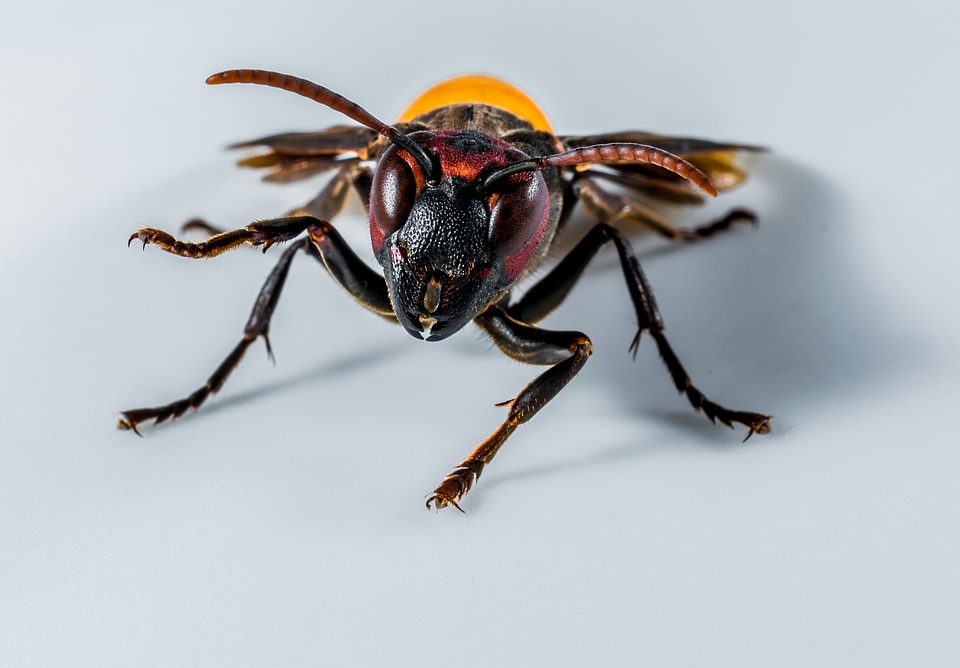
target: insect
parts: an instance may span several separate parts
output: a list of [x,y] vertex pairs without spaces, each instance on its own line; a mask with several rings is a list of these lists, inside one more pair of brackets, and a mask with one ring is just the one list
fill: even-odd
[[[652,291],[627,238],[611,224],[624,218],[673,241],[696,241],[755,217],[747,210],[735,209],[721,219],[690,229],[678,228],[637,200],[640,195],[681,202],[695,202],[738,184],[746,175],[735,163],[736,154],[755,147],[635,132],[577,136],[557,136],[538,107],[520,89],[485,75],[461,77],[437,85],[415,100],[395,125],[387,125],[347,98],[302,78],[259,70],[229,70],[209,77],[207,84],[248,83],[288,90],[334,109],[359,124],[313,132],[272,135],[236,145],[266,149],[239,164],[268,169],[266,180],[289,181],[329,170],[334,174],[316,198],[282,217],[254,222],[238,230],[221,231],[198,219],[184,226],[208,233],[206,240],[188,243],[158,229],[144,227],[128,239],[188,258],[209,258],[244,245],[267,248],[282,242],[291,242],[262,287],[239,342],[201,388],[185,398],[159,407],[124,411],[117,427],[137,431],[144,420],[159,423],[197,408],[221,387],[253,341],[263,338],[270,356],[269,324],[294,257],[301,252],[321,262],[336,282],[364,308],[397,321],[410,336],[432,342],[447,339],[473,320],[503,353],[519,361],[549,367],[508,402],[508,417],[427,496],[427,508],[457,507],[510,435],[542,409],[576,376],[593,352],[592,342],[585,333],[544,329],[536,324],[562,303],[596,253],[609,242],[617,252],[639,326],[629,349],[635,354],[644,332],[653,340],[678,391],[712,421],[747,426],[747,437],[770,430],[770,415],[724,408],[697,389],[664,335],[664,325]],[[329,221],[339,213],[350,188],[356,189],[367,206],[372,249],[383,274],[372,270],[346,243]],[[513,288],[541,264],[577,200],[597,222],[559,262],[516,299]]]

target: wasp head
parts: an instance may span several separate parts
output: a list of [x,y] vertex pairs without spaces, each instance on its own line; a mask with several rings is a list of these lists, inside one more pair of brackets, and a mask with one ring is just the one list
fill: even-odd
[[529,159],[526,154],[502,140],[477,131],[460,131],[416,132],[409,135],[431,161],[430,168],[405,149],[393,144],[384,152],[374,176],[369,205],[371,239],[376,256],[383,268],[397,319],[412,336],[435,342],[455,333],[504,293],[521,275],[532,260],[546,230],[549,212],[549,197],[543,176],[536,171],[496,174],[505,167]]

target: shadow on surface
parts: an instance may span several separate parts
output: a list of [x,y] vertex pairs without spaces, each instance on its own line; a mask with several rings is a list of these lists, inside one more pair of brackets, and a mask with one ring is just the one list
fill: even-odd
[[[856,274],[856,247],[852,244],[853,212],[837,186],[806,166],[771,156],[758,173],[771,203],[760,207],[761,225],[755,232],[743,228],[696,246],[662,245],[639,253],[664,315],[667,335],[697,386],[710,398],[732,409],[752,410],[784,417],[801,407],[854,398],[870,385],[890,382],[908,366],[890,312],[879,308],[881,296],[870,293],[864,277]],[[644,339],[636,364],[614,349],[591,358],[594,382],[603,382],[610,396],[634,413],[672,409],[677,398],[666,379],[666,369],[657,369],[651,340]],[[610,310],[630,308],[625,290],[606,299],[580,302],[589,311],[585,320],[621,330],[624,318],[611,319]],[[690,411],[689,424],[704,420]],[[620,338],[627,343],[633,331],[623,331]],[[619,267],[605,264],[605,271],[619,273]],[[644,381],[650,374],[659,374],[662,378]]]
[[[384,345],[374,350],[369,350],[316,363],[302,371],[271,382],[264,383],[254,388],[235,393],[227,392],[210,397],[197,412],[202,412],[205,416],[215,414],[223,410],[233,410],[271,395],[285,393],[311,385],[333,381],[366,368],[375,367],[385,360],[400,355],[400,347]],[[145,431],[163,427],[188,418],[195,412],[188,412],[178,419],[165,422],[159,425],[145,424]]]

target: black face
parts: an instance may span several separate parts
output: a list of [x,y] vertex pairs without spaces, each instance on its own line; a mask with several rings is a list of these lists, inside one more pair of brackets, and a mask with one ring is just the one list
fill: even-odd
[[529,157],[503,141],[475,131],[445,132],[418,132],[410,135],[434,161],[435,168],[429,176],[408,152],[393,145],[385,151],[374,176],[370,200],[371,240],[386,279],[397,319],[411,335],[431,341],[440,341],[463,327],[499,296],[522,274],[542,239],[549,212],[549,198],[543,177],[538,172],[524,171],[484,184],[485,177],[500,168]]

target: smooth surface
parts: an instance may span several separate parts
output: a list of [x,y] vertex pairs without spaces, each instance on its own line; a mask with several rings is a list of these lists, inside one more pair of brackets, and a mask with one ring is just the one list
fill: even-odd
[[[103,1],[8,10],[0,27],[3,213],[0,258],[0,666],[422,666],[427,665],[944,666],[960,664],[957,405],[960,387],[956,204],[958,9],[946,2],[771,5],[732,3],[555,3],[550,13],[520,4],[364,3],[170,3],[148,10]],[[635,324],[613,251],[607,251],[549,325],[588,332],[597,352],[573,384],[508,442],[459,512],[423,510],[425,495],[504,415],[492,404],[512,397],[538,370],[508,361],[473,329],[437,346],[417,341],[351,303],[314,262],[298,260],[272,327],[276,369],[258,342],[221,394],[195,415],[136,436],[113,429],[119,410],[170,401],[195,389],[238,339],[255,294],[280,253],[240,251],[203,263],[124,246],[140,224],[172,229],[195,214],[227,226],[278,214],[311,196],[318,184],[277,188],[233,167],[223,145],[258,135],[341,123],[337,114],[278,90],[203,86],[206,75],[231,67],[263,67],[307,76],[354,99],[379,117],[394,118],[423,88],[449,75],[480,71],[502,76],[531,93],[560,132],[583,133],[638,128],[770,145],[748,186],[681,220],[693,223],[739,204],[756,208],[763,222],[691,248],[638,237],[637,246],[679,354],[707,396],[731,407],[774,413],[773,433],[739,444],[743,433],[712,426],[675,394],[649,340],[633,363],[626,352]],[[364,252],[365,222],[357,204],[337,225]]]

